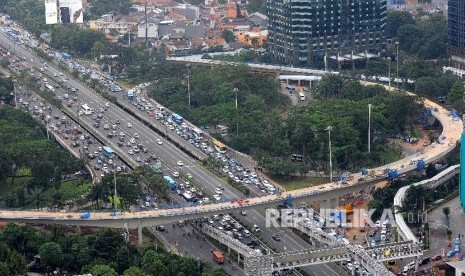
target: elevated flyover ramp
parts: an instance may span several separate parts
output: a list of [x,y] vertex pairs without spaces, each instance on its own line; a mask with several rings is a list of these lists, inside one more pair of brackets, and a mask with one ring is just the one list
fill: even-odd
[[[201,217],[212,214],[227,213],[237,209],[248,209],[272,207],[282,203],[287,196],[291,196],[296,201],[323,200],[341,196],[348,193],[357,192],[373,185],[375,182],[386,178],[386,169],[395,169],[400,174],[415,170],[417,161],[423,159],[426,164],[435,162],[443,157],[458,145],[463,129],[463,124],[461,120],[453,119],[445,108],[427,99],[423,99],[426,108],[431,108],[431,113],[442,125],[443,131],[438,141],[427,147],[422,151],[393,163],[370,170],[368,176],[362,176],[360,172],[352,174],[347,183],[330,183],[282,193],[283,194],[261,196],[241,201],[239,199],[213,204],[197,206],[188,206],[171,209],[165,209],[135,212],[136,213],[111,214],[107,212],[93,212],[89,218],[81,219],[81,212],[52,212],[27,210],[0,210],[0,220],[34,223],[42,223],[122,228],[126,226],[130,228],[138,228],[186,219]],[[366,85],[371,85],[374,83],[362,83]]]

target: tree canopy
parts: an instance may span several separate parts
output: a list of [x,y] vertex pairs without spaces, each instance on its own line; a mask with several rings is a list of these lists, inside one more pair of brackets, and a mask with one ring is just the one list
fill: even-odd
[[[251,154],[271,173],[285,175],[310,168],[325,168],[328,157],[326,126],[332,126],[333,159],[338,169],[354,169],[361,166],[375,165],[389,161],[384,156],[391,150],[387,145],[386,139],[392,134],[402,133],[411,129],[418,118],[420,107],[415,98],[401,93],[387,93],[382,86],[363,86],[359,83],[345,79],[341,76],[331,74],[324,76],[316,88],[312,103],[302,107],[290,107],[287,97],[278,91],[279,86],[275,80],[251,74],[248,68],[240,67],[208,68],[192,68],[190,74],[191,107],[188,106],[187,82],[181,78],[161,78],[150,88],[151,94],[155,99],[175,112],[180,114],[196,124],[214,126],[220,124],[229,126],[227,137],[218,137],[234,149]],[[373,104],[372,115],[372,127],[378,133],[372,142],[373,154],[367,156],[368,103]],[[303,166],[292,163],[290,158],[292,154],[304,155],[306,161]],[[236,111],[234,88],[238,88],[237,97],[238,103]],[[187,69],[181,68],[177,75],[182,75]]]
[[73,233],[68,227],[66,232],[59,226],[55,226],[46,232],[38,230],[29,225],[21,225],[8,223],[0,235],[0,275],[24,275],[26,271],[26,261],[31,261],[36,255],[40,253],[40,263],[44,266],[37,268],[46,271],[57,268],[65,269],[74,274],[92,273],[92,275],[109,276],[125,275],[130,276],[139,276],[158,275],[162,276],[181,275],[206,276],[226,276],[223,270],[213,269],[207,264],[194,259],[182,257],[168,253],[161,245],[157,246],[147,244],[145,248],[135,247],[130,241],[126,242],[120,232],[113,229],[100,229],[95,232],[89,230],[85,233]]
[[[8,200],[7,205],[11,207],[28,205],[35,208],[43,206],[47,201],[43,196],[42,191],[52,187],[59,187],[62,179],[62,175],[69,173],[73,173],[77,171],[84,170],[84,164],[82,160],[73,157],[57,143],[53,141],[47,140],[46,131],[43,125],[34,120],[29,114],[4,104],[0,108],[0,155],[0,179],[2,185],[6,185],[7,178],[10,178],[10,185],[13,185],[18,172],[22,170],[28,172],[27,176],[29,177],[24,190],[20,190],[21,192]],[[9,195],[3,194],[3,200]]]

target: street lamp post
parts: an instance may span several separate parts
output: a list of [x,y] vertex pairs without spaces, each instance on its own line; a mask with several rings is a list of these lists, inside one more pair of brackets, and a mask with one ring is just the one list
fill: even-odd
[[371,151],[371,112],[372,104],[368,104],[368,111],[369,109],[368,118],[368,152],[370,155]]
[[233,90],[235,93],[235,107],[237,111],[238,108],[238,88],[234,88]]
[[188,72],[187,77],[187,81],[188,97],[188,104],[190,108],[191,105],[191,101],[190,84],[190,70],[191,66],[190,63],[187,63],[186,65]]
[[113,201],[115,209],[115,213],[117,209],[116,201],[117,195],[116,177],[116,172],[114,169],[113,173],[114,171],[114,194]]
[[17,80],[15,79],[11,80],[13,81],[13,90],[14,96],[15,108],[17,108],[17,101],[16,86]]
[[391,58],[389,57],[387,58],[388,62],[388,79],[389,77],[388,85],[389,89],[388,91],[392,90],[391,89]]
[[396,88],[398,88],[398,84],[399,70],[399,43],[397,40],[396,45]]
[[237,122],[236,129],[236,135],[238,135],[238,93],[239,89],[238,88],[234,88],[233,90],[235,93],[235,100],[236,116],[236,124]]
[[331,137],[330,135],[332,128],[333,127],[329,126],[324,130],[327,130],[328,131],[329,145],[329,158],[330,174],[330,181],[332,184],[332,159],[331,142]]

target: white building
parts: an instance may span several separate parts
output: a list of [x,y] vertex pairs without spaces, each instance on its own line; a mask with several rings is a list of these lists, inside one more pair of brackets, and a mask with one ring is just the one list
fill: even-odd
[[147,20],[147,24],[145,24],[145,20],[140,21],[138,25],[138,30],[137,37],[140,38],[145,38],[146,34],[146,29],[147,31],[147,38],[151,38],[158,39],[159,35],[158,34],[158,26],[159,20],[152,18],[148,18]]

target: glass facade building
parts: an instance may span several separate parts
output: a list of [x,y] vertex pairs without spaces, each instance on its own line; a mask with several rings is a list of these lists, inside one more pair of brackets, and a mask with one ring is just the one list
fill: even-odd
[[451,60],[451,66],[462,70],[465,70],[465,0],[448,0],[448,49]]
[[364,54],[362,53],[379,54],[384,50],[386,40],[385,35],[387,0],[267,0],[268,29],[269,33],[267,50],[272,58],[286,65],[301,65],[314,66],[316,61],[321,61],[325,57]]

